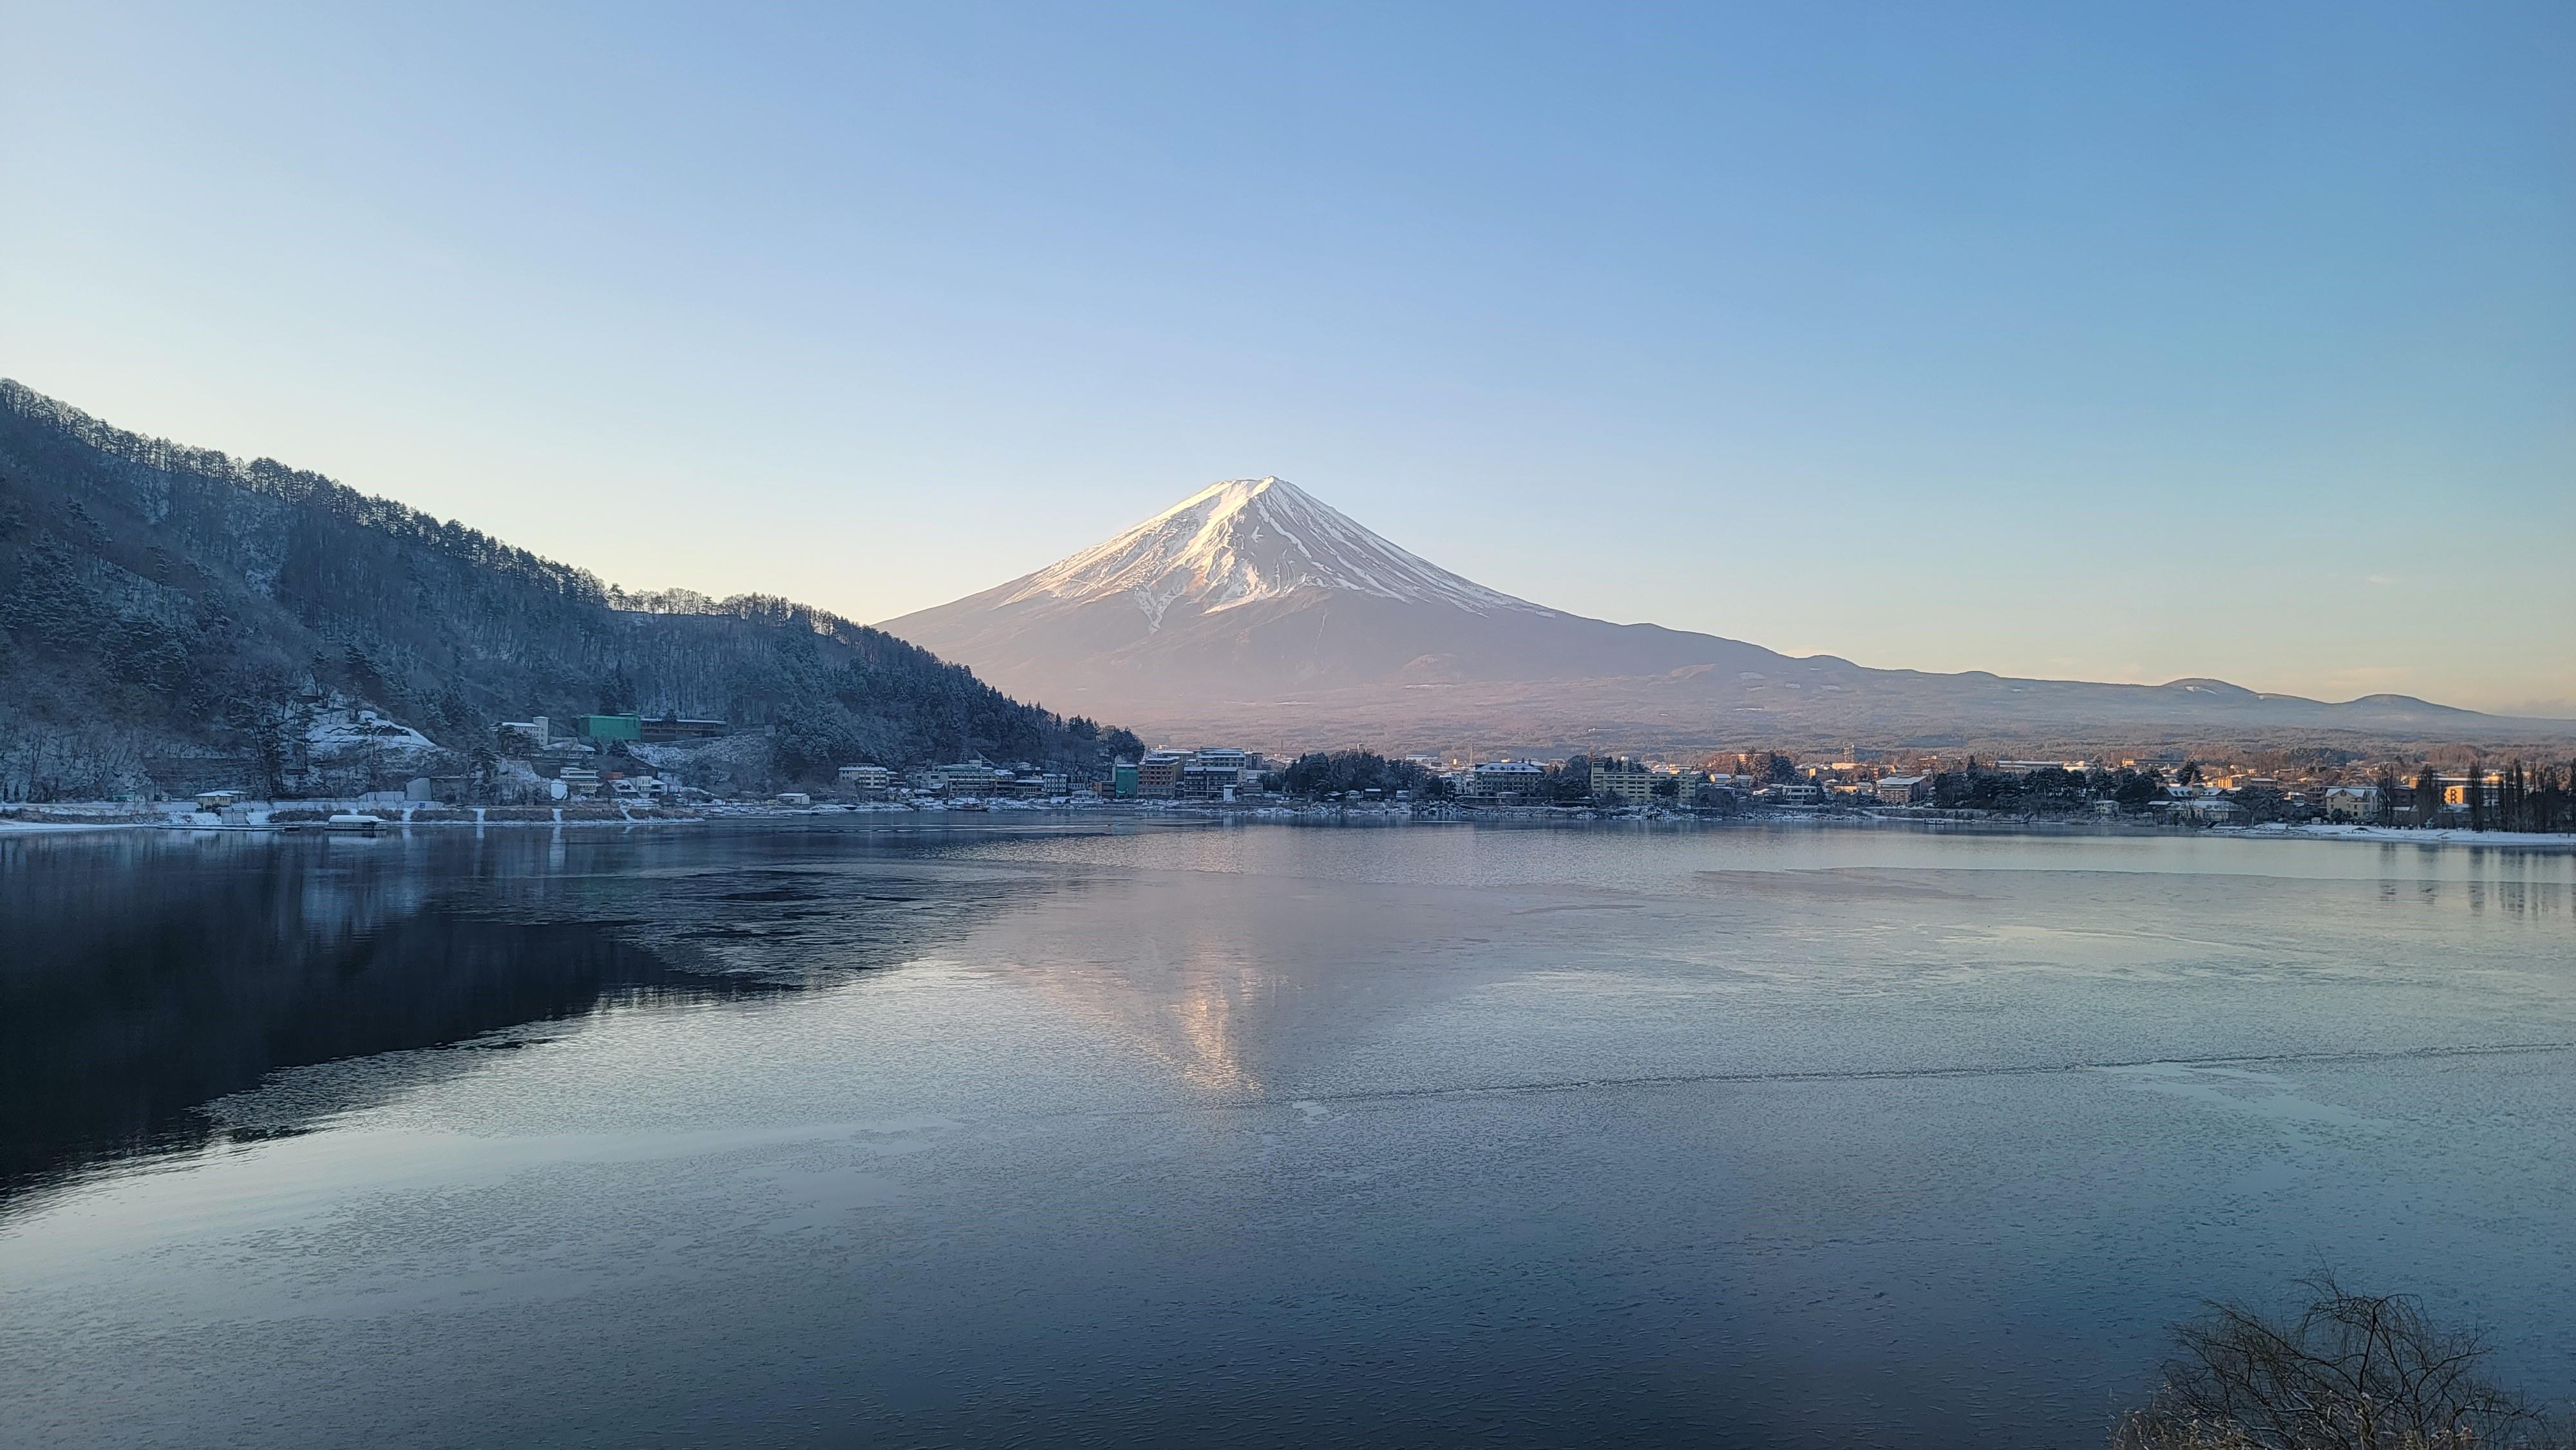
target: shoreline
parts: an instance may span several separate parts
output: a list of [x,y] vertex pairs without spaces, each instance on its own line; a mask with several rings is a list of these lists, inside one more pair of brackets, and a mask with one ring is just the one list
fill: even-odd
[[[1159,821],[1173,824],[1539,825],[1770,826],[1844,829],[1901,826],[1942,833],[2044,836],[2147,836],[2250,840],[2298,840],[2576,852],[2576,833],[2526,833],[2449,828],[2378,827],[2328,822],[2190,828],[2096,817],[1917,816],[1880,812],[1845,813],[1775,812],[1721,816],[1680,814],[1604,815],[1575,809],[1413,810],[1276,805],[1176,805],[1006,806],[996,809],[921,808],[873,804],[778,808],[740,807],[679,815],[581,814],[528,818],[523,807],[498,820],[465,815],[476,808],[435,807],[432,819],[413,819],[414,811],[380,816],[378,826],[360,829],[331,826],[329,813],[370,814],[355,805],[299,802],[283,807],[237,810],[230,819],[201,812],[146,815],[116,802],[79,802],[0,813],[0,838],[108,831],[374,837],[417,830],[615,828],[808,823],[847,818],[892,817],[906,824],[999,824],[1011,821]],[[320,814],[322,819],[268,820],[271,809]]]

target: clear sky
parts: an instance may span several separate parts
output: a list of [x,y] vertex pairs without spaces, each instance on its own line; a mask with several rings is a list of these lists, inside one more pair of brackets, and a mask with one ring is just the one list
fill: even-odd
[[869,620],[940,602],[1040,566],[1221,477],[1280,474],[1440,564],[1549,605],[1886,665],[2148,681],[2203,674],[2336,699],[2388,688],[2481,707],[2576,712],[2576,6],[2369,5],[1012,7],[131,6],[0,1],[0,371],[127,427],[321,470],[636,586],[781,592]]

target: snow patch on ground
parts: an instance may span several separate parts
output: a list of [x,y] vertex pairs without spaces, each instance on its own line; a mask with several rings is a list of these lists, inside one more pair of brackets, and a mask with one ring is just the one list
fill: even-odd
[[437,744],[416,730],[385,717],[373,709],[351,707],[319,710],[314,715],[307,732],[307,742],[316,757],[337,759],[369,749],[396,754],[424,753],[439,750]]

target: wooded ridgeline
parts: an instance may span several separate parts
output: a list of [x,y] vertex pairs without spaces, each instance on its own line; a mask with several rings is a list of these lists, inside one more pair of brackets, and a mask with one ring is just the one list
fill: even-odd
[[498,720],[620,711],[718,717],[773,734],[779,768],[794,773],[862,760],[896,764],[977,753],[1036,761],[1089,759],[1094,735],[885,633],[779,598],[623,593],[581,570],[267,458],[249,462],[123,431],[11,382],[0,381],[0,798],[90,797],[235,784],[260,790],[262,743],[301,701],[326,692],[369,703],[460,752],[488,742]]

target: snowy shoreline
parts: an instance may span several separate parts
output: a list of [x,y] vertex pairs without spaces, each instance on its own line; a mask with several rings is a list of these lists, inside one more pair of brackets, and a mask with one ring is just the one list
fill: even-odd
[[2481,831],[2458,828],[2418,828],[2374,827],[2339,823],[2315,823],[2277,827],[2216,827],[2212,833],[2238,837],[2284,836],[2293,838],[2350,840],[2388,844],[2427,844],[2543,846],[2559,849],[2576,848],[2576,833]]
[[[1120,804],[1064,806],[1011,803],[984,809],[927,808],[873,803],[803,807],[722,807],[683,814],[610,814],[590,809],[533,816],[524,807],[496,817],[467,806],[403,810],[346,803],[300,801],[217,813],[173,810],[148,813],[121,802],[55,803],[0,811],[0,838],[100,831],[159,831],[207,834],[388,834],[415,830],[617,828],[738,824],[801,824],[847,817],[892,818],[906,823],[997,824],[1017,819],[1165,821],[1175,823],[1441,825],[1473,824],[1568,825],[1648,824],[1705,827],[1802,825],[1813,828],[1871,828],[1894,825],[1965,834],[2058,837],[2117,835],[2194,836],[2214,839],[2339,841],[2412,846],[2459,846],[2558,852],[2576,851],[2576,834],[2397,828],[2325,822],[2179,830],[2169,826],[2085,818],[2001,817],[1933,819],[1885,813],[1834,815],[1801,812],[1730,816],[1598,816],[1576,811],[1451,811],[1427,816],[1389,807]],[[357,832],[335,831],[327,817],[333,813],[374,814],[380,823]],[[272,813],[294,813],[296,820],[272,820]]]

